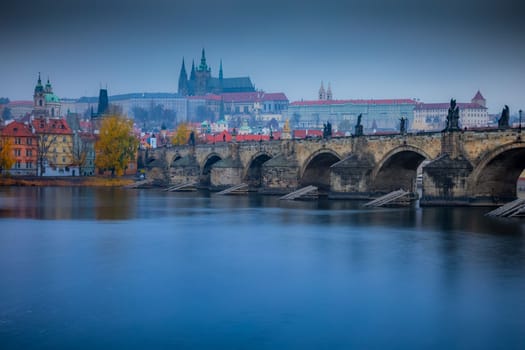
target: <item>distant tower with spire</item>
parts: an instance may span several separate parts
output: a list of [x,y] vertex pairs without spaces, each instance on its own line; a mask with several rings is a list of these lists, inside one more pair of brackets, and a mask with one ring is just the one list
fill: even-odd
[[486,100],[483,96],[479,90],[478,90],[474,97],[472,98],[471,103],[475,103],[483,107],[486,107]]
[[41,77],[39,71],[37,83],[34,90],[34,101],[33,112],[36,117],[45,116],[46,112],[45,101],[45,94],[44,87],[42,84]]
[[326,94],[326,98],[327,100],[331,100],[333,99],[331,85],[329,81],[327,90]]
[[185,62],[183,57],[182,63],[178,84],[178,93],[181,95],[188,95],[189,91],[188,86],[188,79],[186,71]]
[[208,91],[209,81],[211,77],[211,68],[207,66],[204,47],[202,50],[200,65],[195,72],[195,78],[194,95],[205,95]]
[[318,94],[319,100],[326,100],[326,92],[324,88],[324,84],[322,80],[321,83],[321,84]]

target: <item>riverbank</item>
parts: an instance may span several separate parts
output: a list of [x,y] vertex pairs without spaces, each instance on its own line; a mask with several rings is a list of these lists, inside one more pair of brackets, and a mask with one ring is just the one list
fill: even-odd
[[36,186],[40,187],[49,186],[76,187],[122,187],[131,185],[136,182],[133,178],[125,177],[114,178],[106,177],[99,177],[93,176],[91,177],[0,177],[0,186]]

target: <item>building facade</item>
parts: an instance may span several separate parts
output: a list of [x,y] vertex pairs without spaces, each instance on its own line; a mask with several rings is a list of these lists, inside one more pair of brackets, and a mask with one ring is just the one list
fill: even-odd
[[[447,114],[451,103],[448,102],[444,103],[419,103],[415,106],[414,113],[414,118],[413,129],[416,131],[437,131],[441,130],[445,127]],[[486,105],[486,101],[482,94],[478,91],[469,103],[456,103],[459,108],[460,116],[459,124],[461,128],[480,128],[489,126],[490,119]]]
[[78,166],[73,158],[73,133],[65,119],[53,119],[40,117],[32,120],[32,125],[38,138],[38,171],[39,175],[48,176],[79,176]]
[[340,100],[324,99],[322,100],[298,101],[290,103],[286,112],[285,117],[290,121],[293,128],[309,129],[312,128],[322,128],[325,123],[329,122],[336,128],[343,129],[342,124],[354,126],[357,122],[359,114],[362,116],[361,121],[365,133],[371,133],[385,131],[394,131],[399,129],[400,118],[407,118],[409,130],[412,124],[414,116],[415,101],[411,99],[348,100]]
[[7,171],[12,175],[18,175],[33,176],[37,175],[37,144],[38,146],[37,138],[32,131],[31,126],[17,121],[15,121],[8,124],[0,130],[0,137],[10,143],[15,162],[12,167],[12,168]]

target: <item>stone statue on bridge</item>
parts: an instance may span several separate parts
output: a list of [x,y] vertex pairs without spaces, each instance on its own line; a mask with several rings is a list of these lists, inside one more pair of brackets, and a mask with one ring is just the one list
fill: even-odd
[[326,139],[331,137],[332,135],[332,126],[330,122],[328,120],[326,124],[323,124],[323,138],[325,138]]
[[355,126],[355,136],[362,136],[364,135],[363,130],[363,126],[361,124],[362,114],[359,114],[357,118],[357,122]]
[[406,134],[407,130],[406,123],[408,118],[402,117],[398,120],[400,120],[400,133],[402,134]]
[[442,131],[458,131],[460,130],[459,125],[459,108],[456,103],[456,99],[451,99],[450,106],[448,110],[448,112],[446,120],[446,126],[444,130]]
[[509,108],[506,104],[504,108],[503,108],[501,116],[498,121],[498,128],[501,129],[505,129],[509,128]]

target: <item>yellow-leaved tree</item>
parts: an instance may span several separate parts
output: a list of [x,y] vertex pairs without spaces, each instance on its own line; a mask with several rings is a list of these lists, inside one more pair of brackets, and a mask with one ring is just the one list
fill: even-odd
[[7,170],[11,169],[15,162],[14,154],[11,143],[10,139],[9,139],[5,137],[1,137],[0,140],[0,174],[4,173],[5,170]]
[[175,145],[183,145],[188,143],[191,130],[190,129],[189,125],[185,123],[181,123],[176,130],[175,134],[172,139],[172,144]]
[[124,172],[130,162],[136,157],[139,143],[138,139],[133,134],[133,122],[129,119],[116,115],[104,117],[101,125],[99,138],[95,145],[96,156],[95,163],[98,168],[111,171],[111,174],[121,176]]

